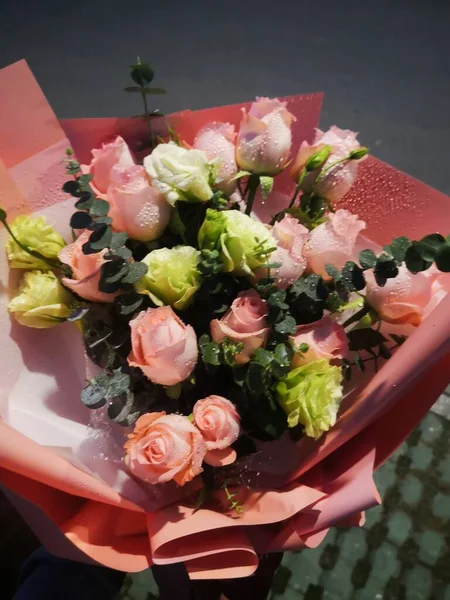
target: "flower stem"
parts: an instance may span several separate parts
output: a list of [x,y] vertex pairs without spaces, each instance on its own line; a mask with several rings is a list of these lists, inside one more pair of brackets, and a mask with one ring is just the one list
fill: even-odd
[[354,323],[358,322],[367,314],[368,314],[371,309],[371,308],[366,302],[365,304],[362,308],[347,319],[342,325],[343,329]]
[[141,93],[144,106],[144,108],[145,118],[147,122],[149,141],[151,147],[153,147],[153,136],[151,122],[151,118],[149,113],[147,101],[146,94],[143,88],[143,86],[141,86]]
[[249,215],[251,214],[254,201],[256,194],[258,188],[260,183],[260,179],[258,175],[254,174],[249,176],[248,185],[248,195],[246,199],[246,207],[245,214]]
[[302,172],[301,173],[293,196],[289,205],[289,208],[292,208],[294,205],[298,195],[301,189],[301,186],[305,177],[307,172],[306,168],[303,168]]

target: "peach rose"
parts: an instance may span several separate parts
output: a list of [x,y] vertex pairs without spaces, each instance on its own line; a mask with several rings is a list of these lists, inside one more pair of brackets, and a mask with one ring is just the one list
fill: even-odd
[[101,194],[105,194],[110,183],[110,174],[113,167],[118,164],[125,166],[135,165],[129,149],[122,137],[118,136],[112,142],[105,144],[99,149],[92,149],[93,158],[90,165],[82,165],[83,172],[87,174],[91,174],[93,178],[91,183],[95,189]]
[[155,484],[167,482],[173,479],[178,485],[182,486],[190,481],[202,472],[202,463],[207,450],[201,434],[186,416],[161,412],[145,414],[137,420],[133,432],[129,435],[124,447],[126,454],[125,461],[131,472],[139,478],[151,484]]
[[366,224],[355,215],[344,209],[340,209],[335,213],[331,213],[326,221],[311,231],[310,236],[303,249],[303,253],[308,262],[308,267],[314,272],[329,280],[329,278],[324,267],[328,264],[334,265],[338,269],[342,268],[347,261],[353,259],[355,244],[358,236],[362,230],[366,228]]
[[431,284],[431,298],[424,312],[424,316],[427,316],[440,302],[447,294],[450,294],[450,273],[439,271],[434,263],[430,268],[423,272],[423,273],[429,280]]
[[[348,354],[348,339],[346,334],[344,328],[330,317],[326,316],[318,321],[307,325],[302,325],[297,327],[295,335],[290,338],[297,351],[293,357],[292,364],[294,368],[316,360],[325,359],[329,360],[345,358]],[[308,344],[309,348],[306,352],[302,353],[299,349],[301,344]]]
[[112,302],[117,294],[104,293],[98,289],[100,277],[100,270],[105,261],[104,254],[108,251],[105,249],[100,252],[91,254],[84,254],[82,248],[83,244],[87,242],[92,232],[85,229],[76,241],[66,246],[60,251],[58,256],[61,262],[69,266],[72,270],[72,278],[62,277],[62,283],[71,290],[86,300],[96,302]]
[[236,136],[234,126],[228,123],[212,122],[204,126],[197,134],[194,141],[194,148],[203,151],[207,156],[209,161],[217,161],[218,166],[217,177],[218,188],[230,195],[236,187],[236,181],[232,181],[237,172],[234,141]]
[[210,323],[211,336],[216,343],[220,343],[227,338],[236,343],[243,343],[243,348],[241,352],[234,357],[237,364],[244,364],[248,362],[256,351],[264,345],[267,339],[269,329],[265,319],[267,312],[266,302],[260,298],[259,294],[255,290],[251,289],[239,293],[226,314],[219,320],[215,319]]
[[153,240],[161,236],[170,220],[171,210],[169,205],[157,188],[151,185],[145,170],[142,166],[134,165],[126,166],[118,164],[111,169],[110,176],[110,184],[107,191],[107,197],[110,207],[109,215],[112,219],[112,227],[117,231],[124,231],[133,239],[145,242]]
[[[271,270],[270,275],[275,278],[277,287],[285,289],[297,280],[303,273],[306,267],[306,260],[303,255],[303,247],[309,235],[308,229],[298,222],[299,221],[287,213],[281,221],[275,223],[271,230],[272,235],[277,243],[277,249],[271,254],[269,263],[282,263],[278,269]],[[267,276],[267,268],[260,268],[254,273],[258,279]]]
[[236,453],[230,446],[238,439],[240,431],[240,420],[239,415],[234,404],[227,399],[216,395],[211,395],[204,399],[197,401],[194,406],[193,413],[194,423],[200,431],[206,444],[207,452],[205,462],[213,466],[222,466],[230,464],[236,460]]
[[422,321],[424,314],[424,310],[431,298],[431,283],[429,278],[423,273],[411,274],[405,265],[401,265],[397,276],[387,280],[386,284],[382,287],[377,284],[372,270],[365,272],[367,285],[366,290],[366,299],[384,321],[395,324],[409,324],[417,327]]
[[[324,165],[325,169],[333,163],[347,156],[352,151],[358,149],[360,145],[356,138],[357,134],[349,130],[343,130],[333,125],[326,133],[316,129],[316,135],[312,146],[303,141],[292,168],[292,174],[297,181],[308,159],[327,145],[331,145],[331,152]],[[318,195],[333,203],[343,197],[349,190],[356,179],[359,160],[347,160],[329,169],[321,180],[317,179],[322,167],[308,174],[302,183],[302,189],[307,192],[315,191]]]
[[149,380],[157,384],[168,386],[174,385],[187,379],[196,365],[198,352],[196,334],[191,325],[186,326],[174,312],[170,306],[164,306],[155,309],[149,308],[130,321],[132,349],[128,357],[129,366],[139,367]]
[[267,175],[275,175],[283,169],[288,159],[292,142],[291,125],[296,119],[286,108],[287,103],[277,99],[257,98],[251,107],[248,113],[242,108],[243,116],[238,135],[236,147],[236,159],[240,168],[251,172]]

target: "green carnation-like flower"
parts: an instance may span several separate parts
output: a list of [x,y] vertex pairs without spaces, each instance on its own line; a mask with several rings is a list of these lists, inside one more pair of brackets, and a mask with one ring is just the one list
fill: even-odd
[[289,427],[294,427],[301,424],[305,427],[305,434],[318,440],[323,432],[327,431],[335,424],[340,402],[343,395],[341,383],[342,379],[341,368],[333,366],[326,360],[322,359],[301,366],[291,371],[280,381],[276,387],[278,402],[287,414]]
[[202,249],[219,250],[225,272],[232,272],[238,275],[253,275],[253,271],[268,262],[270,255],[276,248],[276,244],[269,230],[260,222],[237,210],[217,211],[209,208],[198,235],[199,244]]
[[[10,226],[12,232],[17,239],[25,246],[31,250],[36,251],[50,260],[57,261],[58,255],[61,249],[66,245],[64,240],[53,228],[46,220],[43,216],[36,217],[28,216],[18,216]],[[34,269],[48,270],[51,268],[48,263],[41,259],[31,255],[18,245],[11,236],[7,242],[6,249],[11,268]]]
[[185,310],[202,283],[198,267],[201,253],[191,246],[177,246],[171,249],[163,248],[151,251],[142,261],[149,267],[146,274],[136,285],[137,291],[149,295],[153,302],[159,306],[170,305],[179,310]]
[[71,300],[71,295],[60,283],[56,276],[51,272],[31,271],[24,274],[19,293],[8,303],[8,309],[14,316],[18,322],[25,326],[44,329],[56,326],[69,316],[72,311],[69,307]]

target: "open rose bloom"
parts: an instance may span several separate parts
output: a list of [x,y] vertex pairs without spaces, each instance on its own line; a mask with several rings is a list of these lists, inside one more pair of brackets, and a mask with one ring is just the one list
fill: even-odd
[[[412,431],[450,381],[450,275],[431,265],[434,248],[447,242],[434,235],[426,248],[414,246],[405,259],[418,266],[418,274],[379,256],[383,247],[401,235],[417,241],[427,234],[450,234],[450,198],[372,157],[348,163],[348,153],[360,147],[351,131],[336,129],[317,134],[322,96],[314,94],[169,115],[169,122],[184,144],[181,160],[146,160],[141,148],[148,128],[137,119],[57,120],[24,60],[0,71],[0,199],[9,223],[20,215],[42,215],[67,243],[49,266],[65,287],[64,305],[78,324],[67,322],[45,330],[22,327],[6,309],[19,288],[23,269],[9,269],[5,251],[0,256],[0,481],[48,549],[57,554],[126,571],[140,571],[153,564],[184,563],[192,579],[247,577],[256,571],[259,554],[318,546],[333,525],[359,525],[364,512],[380,502],[372,474]],[[257,191],[252,211],[265,224],[288,205],[302,173],[316,149],[332,147],[324,165],[305,172],[294,207],[326,199],[334,210],[301,221],[283,213],[267,231],[268,245],[252,238],[257,268],[239,263],[249,248],[235,246],[236,233],[224,219],[210,217],[203,249],[196,238],[172,243],[193,247],[203,258],[191,262],[192,302],[174,307],[167,298],[156,304],[135,285],[153,263],[144,257],[178,230],[166,228],[178,202],[201,215],[211,208],[209,191],[224,193],[221,209],[229,205],[237,168],[248,170],[253,178],[274,176],[273,189],[264,204]],[[358,340],[379,317],[387,349],[393,346],[390,334],[408,336],[390,358],[344,385],[343,371],[351,364]],[[69,178],[61,162],[69,146],[90,181],[96,204],[80,192],[74,199],[59,189]],[[204,281],[220,260],[233,262],[234,272],[220,272],[231,281],[232,297]],[[219,486],[198,506],[204,475],[212,469]],[[276,415],[265,433],[268,440],[279,423],[285,428],[275,441],[267,444],[260,433],[272,409]],[[312,433],[295,442],[286,434],[288,416],[291,423]],[[184,289],[172,265],[163,284],[181,294]],[[233,505],[222,502],[224,481],[235,495]],[[313,313],[324,294],[328,297],[324,314]],[[155,136],[166,136],[163,122],[154,121]],[[241,442],[255,443],[256,452],[242,453]],[[83,215],[69,225],[75,201]],[[8,233],[0,224],[0,246],[5,249]],[[223,148],[223,160],[217,164],[214,143]],[[364,282],[357,267],[364,249]],[[200,183],[192,173],[193,164],[203,175]],[[34,503],[40,512],[26,508],[23,499]],[[159,276],[155,270],[145,276],[152,281]],[[296,318],[286,320],[287,305]],[[113,212],[106,215],[108,196]],[[427,211],[414,210],[425,202]],[[243,472],[246,486],[238,485]]]

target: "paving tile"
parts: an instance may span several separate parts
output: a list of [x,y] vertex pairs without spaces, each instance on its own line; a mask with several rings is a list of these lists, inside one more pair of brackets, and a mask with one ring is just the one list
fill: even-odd
[[404,578],[404,581],[406,585],[406,600],[424,600],[429,598],[432,584],[432,578],[430,570],[420,565],[416,565],[411,569],[409,569]]
[[411,520],[405,512],[401,511],[396,511],[389,516],[388,521],[388,532],[387,537],[394,545],[399,546],[403,544],[409,535],[412,529],[412,525]]
[[430,411],[421,423],[419,428],[421,432],[421,437],[422,441],[429,443],[433,442],[440,436],[444,426],[444,420],[439,416]]
[[348,561],[344,560],[342,554],[334,569],[324,573],[320,580],[320,582],[324,589],[324,600],[334,600],[347,599],[351,597],[353,591],[353,587],[351,581],[351,576],[353,565]]
[[417,540],[419,544],[420,548],[419,556],[420,560],[429,565],[434,565],[441,554],[443,548],[445,543],[443,535],[439,532],[431,530],[427,530],[417,535]]
[[292,573],[292,577],[290,584],[293,589],[300,590],[304,593],[310,584],[318,584],[322,570],[319,564],[319,560],[323,550],[323,545],[317,548],[304,550],[297,553],[287,553],[283,560],[284,565],[291,569]]
[[411,468],[420,470],[425,471],[429,467],[433,457],[433,453],[431,448],[420,442],[419,444],[411,449],[409,454],[412,460],[411,464]]
[[448,494],[439,493],[434,497],[432,508],[433,514],[437,517],[444,519],[450,519],[450,495]]
[[418,503],[421,499],[422,493],[422,484],[418,478],[411,474],[408,474],[405,479],[402,483],[400,487],[401,492],[404,502],[410,505],[414,505]]
[[439,468],[439,472],[441,477],[441,482],[450,486],[450,456],[448,456],[443,460],[441,461],[438,468]]

